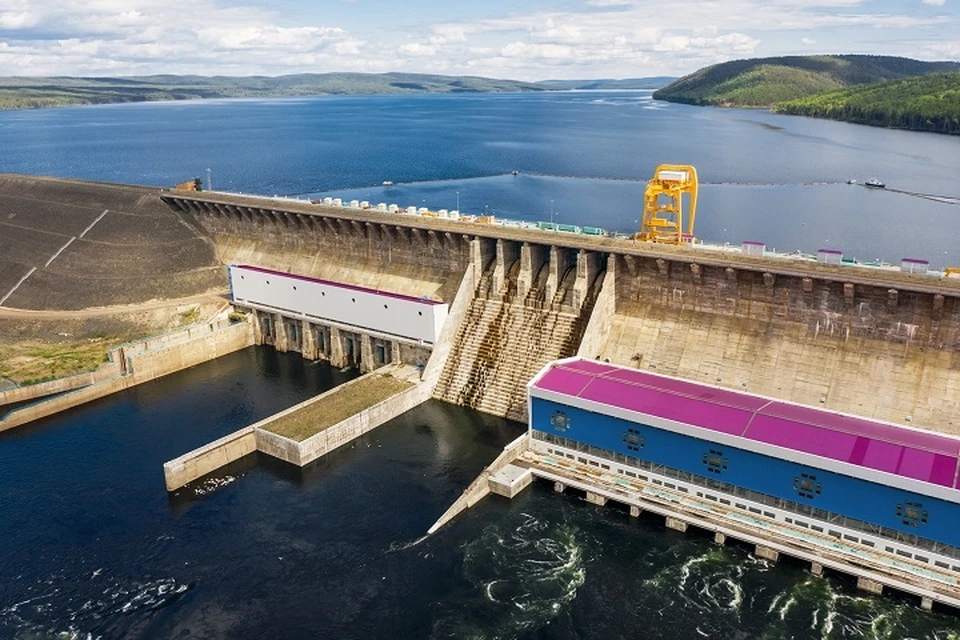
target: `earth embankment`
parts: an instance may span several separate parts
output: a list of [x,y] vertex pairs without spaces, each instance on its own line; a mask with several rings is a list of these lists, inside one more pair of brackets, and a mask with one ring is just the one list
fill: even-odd
[[0,306],[11,308],[64,310],[130,304],[156,299],[192,296],[225,286],[225,275],[210,241],[199,231],[186,224],[160,200],[155,188],[94,183],[6,174],[0,178]]

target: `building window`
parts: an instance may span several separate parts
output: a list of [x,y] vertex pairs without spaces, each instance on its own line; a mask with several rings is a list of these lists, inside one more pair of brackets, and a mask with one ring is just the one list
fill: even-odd
[[622,441],[627,445],[627,449],[633,451],[639,451],[639,449],[644,447],[644,440],[637,429],[630,428],[622,434]]
[[928,511],[923,509],[922,503],[916,502],[908,501],[897,505],[896,514],[901,520],[904,525],[916,527],[927,523],[928,517]]
[[556,431],[565,432],[569,429],[570,423],[570,418],[564,411],[556,411],[551,416],[550,423]]
[[707,471],[718,475],[728,468],[728,460],[723,455],[721,450],[711,449],[703,455],[703,464],[707,467]]
[[802,497],[812,499],[820,495],[822,487],[813,474],[802,473],[794,478],[793,489]]

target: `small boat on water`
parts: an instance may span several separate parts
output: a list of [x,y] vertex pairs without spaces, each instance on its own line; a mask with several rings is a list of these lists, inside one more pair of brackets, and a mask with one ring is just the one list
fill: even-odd
[[885,183],[881,181],[874,178],[872,178],[864,182],[865,187],[882,189],[886,187]]
[[395,182],[387,180],[382,182],[382,186],[386,187],[393,186]]

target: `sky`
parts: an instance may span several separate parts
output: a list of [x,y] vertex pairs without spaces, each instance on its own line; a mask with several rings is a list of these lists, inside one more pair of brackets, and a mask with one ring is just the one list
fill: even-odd
[[960,0],[558,0],[458,2],[451,0],[27,0],[0,0],[0,76],[93,75],[123,76],[159,73],[221,75],[394,71],[483,76],[524,80],[620,78],[686,74],[706,65],[733,59],[788,54],[853,53],[898,55],[928,60],[960,60]]

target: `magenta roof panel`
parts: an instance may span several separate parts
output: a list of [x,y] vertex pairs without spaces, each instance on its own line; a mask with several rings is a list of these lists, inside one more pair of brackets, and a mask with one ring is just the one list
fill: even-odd
[[534,386],[600,404],[669,420],[710,431],[738,436],[757,442],[960,490],[960,439],[936,433],[917,430],[774,400],[742,392],[722,389],[652,373],[586,360],[577,360],[553,363]]
[[438,305],[446,303],[426,298],[419,298],[412,296],[349,284],[325,280],[302,275],[277,271],[258,266],[244,265],[231,265],[231,266],[256,272],[334,287],[355,291],[376,294],[382,296],[430,305]]

